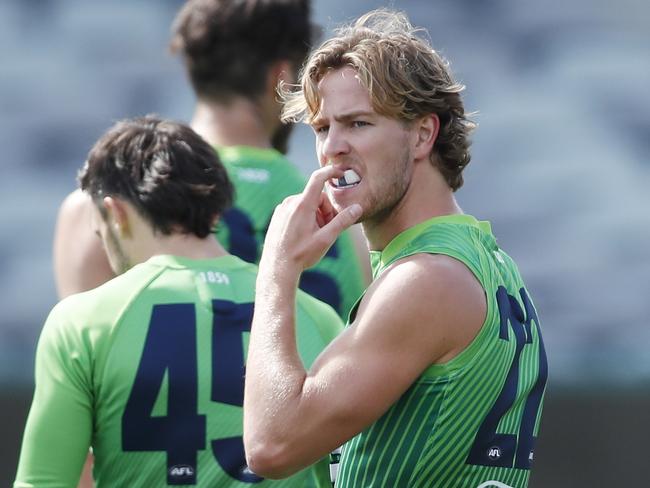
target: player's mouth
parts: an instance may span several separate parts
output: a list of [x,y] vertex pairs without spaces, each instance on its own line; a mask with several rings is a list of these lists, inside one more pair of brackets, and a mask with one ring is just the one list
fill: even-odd
[[361,181],[361,177],[355,171],[351,169],[346,169],[342,177],[336,178],[332,178],[330,181],[331,186],[337,189],[346,189],[351,188],[358,185]]

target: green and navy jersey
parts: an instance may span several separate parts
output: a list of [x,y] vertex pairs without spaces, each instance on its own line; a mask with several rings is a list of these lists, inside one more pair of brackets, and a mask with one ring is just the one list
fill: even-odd
[[[222,216],[216,236],[229,252],[249,262],[258,263],[266,231],[275,208],[287,196],[302,192],[306,183],[305,176],[277,150],[240,146],[216,148],[235,188],[235,205]],[[345,321],[352,306],[363,292],[364,286],[361,268],[352,240],[348,232],[344,232],[319,263],[302,274],[299,286],[309,294],[331,305]]]
[[[256,267],[232,255],[202,261],[160,254],[93,290],[66,298],[52,310],[43,329],[36,353],[36,390],[26,427],[15,488],[76,486],[90,445],[95,455],[94,475],[97,487],[155,487],[175,485],[210,487],[285,487],[324,486],[329,480],[327,463],[320,463],[281,481],[262,480],[247,469],[242,442],[244,366],[253,311]],[[334,309],[300,291],[296,304],[298,349],[307,368],[343,326]]]
[[515,264],[497,245],[487,222],[480,222],[467,214],[434,218],[413,227],[400,234],[381,252],[370,253],[375,278],[397,260],[418,253],[444,254],[459,260],[469,268],[484,288],[487,300],[487,316],[476,338],[456,357],[444,364],[432,364],[379,420],[344,445],[336,485],[340,488],[364,487],[456,488],[509,487],[522,488],[527,486],[535,441],[538,430],[547,376],[547,362],[536,311]]

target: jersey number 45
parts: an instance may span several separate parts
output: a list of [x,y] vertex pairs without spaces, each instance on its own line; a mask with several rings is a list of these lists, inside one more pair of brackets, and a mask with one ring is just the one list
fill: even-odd
[[[196,324],[195,304],[190,303],[160,304],[154,306],[139,366],[122,418],[122,450],[127,451],[163,451],[167,453],[167,481],[168,485],[197,484],[197,451],[205,449],[206,439],[206,416],[198,414],[197,404],[198,386]],[[244,362],[241,334],[250,331],[253,312],[253,303],[238,304],[223,300],[213,300],[211,400],[236,406],[243,406]],[[242,482],[255,483],[264,480],[248,469],[245,460],[242,436],[211,440],[212,451],[217,464],[231,477]],[[167,374],[167,413],[164,417],[151,415]]]

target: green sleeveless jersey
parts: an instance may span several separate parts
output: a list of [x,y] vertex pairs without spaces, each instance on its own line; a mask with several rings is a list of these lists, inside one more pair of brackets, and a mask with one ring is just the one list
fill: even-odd
[[[15,488],[75,486],[90,445],[95,455],[94,475],[97,487],[155,487],[178,485],[209,487],[284,487],[323,486],[330,480],[326,461],[282,481],[263,480],[247,469],[242,442],[244,367],[253,310],[256,267],[233,256],[202,260],[157,255],[94,290],[66,298],[53,309],[44,326],[36,353],[36,389],[24,436]],[[297,299],[297,340],[302,359],[308,366],[343,326],[332,308],[301,292]]]
[[[264,149],[242,146],[216,148],[236,190],[234,206],[222,216],[217,232],[217,238],[229,252],[249,262],[258,264],[265,235],[274,209],[286,197],[303,191],[306,181],[297,168],[275,149]],[[299,286],[302,290],[332,306],[345,321],[352,306],[363,292],[364,286],[361,268],[349,232],[344,232],[319,263],[302,274]]]
[[514,262],[498,247],[487,222],[479,222],[467,214],[434,218],[413,227],[399,235],[381,252],[370,253],[375,277],[398,259],[418,253],[444,254],[459,260],[469,268],[484,288],[487,300],[487,317],[477,336],[465,350],[445,364],[432,364],[378,421],[343,446],[336,487],[501,488],[527,486],[535,441],[538,430],[547,376],[547,362],[536,311]]

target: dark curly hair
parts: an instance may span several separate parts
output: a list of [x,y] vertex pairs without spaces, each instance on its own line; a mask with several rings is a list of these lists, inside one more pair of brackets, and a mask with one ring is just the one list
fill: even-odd
[[173,53],[181,53],[193,87],[197,95],[227,102],[234,94],[252,98],[262,93],[265,87],[267,71],[272,63],[282,60],[291,60],[297,73],[311,47],[313,38],[317,29],[310,22],[310,0],[189,0],[179,12],[173,24],[170,48]]
[[104,196],[117,196],[131,203],[156,231],[166,235],[177,232],[195,235],[202,238],[210,234],[217,219],[232,203],[234,191],[226,172],[213,148],[190,128],[183,124],[161,119],[154,116],[126,119],[118,122],[99,139],[89,153],[87,160],[78,177],[82,189],[90,194],[98,208],[102,209],[101,201]]

